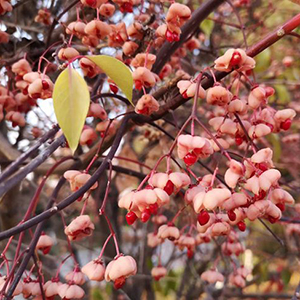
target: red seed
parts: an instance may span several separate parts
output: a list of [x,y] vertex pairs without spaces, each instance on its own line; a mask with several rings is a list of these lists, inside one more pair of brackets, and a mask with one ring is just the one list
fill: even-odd
[[86,3],[90,6],[95,6],[96,2],[96,0],[86,0]]
[[120,289],[125,283],[126,279],[123,277],[119,277],[121,278],[117,278],[114,282],[114,286],[116,289]]
[[237,136],[235,138],[235,142],[237,146],[238,144],[238,146],[242,144],[244,140],[243,137]]
[[142,218],[140,218],[143,223],[145,223],[149,220],[151,216],[151,212],[150,209],[146,209],[142,212],[141,217]]
[[158,204],[156,203],[154,204],[149,205],[149,209],[151,214],[156,215],[158,211]]
[[179,34],[175,33],[173,33],[172,37],[173,35],[173,41],[177,42],[178,40],[179,42],[180,38]]
[[168,180],[164,188],[164,191],[169,195],[171,195],[173,193],[174,189],[174,185],[172,181]]
[[130,225],[131,225],[136,221],[137,217],[135,213],[131,211],[129,211],[126,215],[126,220],[129,226]]
[[178,41],[179,41],[180,37],[179,34],[178,34],[174,32],[169,31],[171,30],[167,30],[166,33],[166,37],[167,41],[171,42]]
[[246,230],[246,226],[245,222],[241,221],[237,223],[237,225],[240,231],[244,232]]
[[291,119],[288,119],[286,120],[280,124],[280,128],[286,131],[287,130],[291,127],[292,121]]
[[227,213],[228,217],[231,221],[235,221],[236,219],[236,215],[234,211],[233,210],[229,210]]
[[43,248],[42,251],[44,255],[48,254],[50,252],[51,248],[51,246],[50,246]]
[[277,203],[276,206],[282,211],[286,210],[285,209],[285,203]]
[[136,89],[141,90],[143,85],[141,81],[137,80],[136,79],[135,84]]
[[203,225],[207,224],[210,219],[210,215],[209,214],[206,210],[202,210],[199,214],[197,219],[199,223],[199,224],[203,226]]
[[278,219],[271,216],[268,216],[268,218],[269,222],[273,224],[273,223],[277,222]]
[[42,80],[42,89],[45,90],[49,89],[49,84],[46,80]]
[[262,190],[259,192],[258,199],[260,200],[264,199],[266,196],[266,192]]
[[205,243],[209,243],[210,241],[210,237],[206,236],[205,237],[204,235],[203,240]]
[[36,99],[40,98],[41,94],[39,93],[34,93],[36,94],[31,94],[31,98]]
[[189,153],[183,158],[185,159],[183,159],[186,165],[189,166],[193,165],[198,159],[198,157],[193,153]]
[[188,248],[187,255],[189,259],[192,259],[194,255],[194,254],[193,250],[189,249]]
[[118,33],[115,37],[115,41],[120,43],[124,42],[124,41],[121,35],[119,34]]
[[268,171],[268,165],[265,163],[260,163],[256,166],[262,171],[265,172],[267,169]]
[[110,90],[115,94],[119,93],[118,92],[118,87],[112,84],[108,85],[110,86]]
[[125,2],[125,3],[121,5],[120,10],[121,12],[125,12],[132,13],[133,11],[133,5],[131,3],[127,2]]
[[239,65],[240,64],[242,59],[241,54],[237,51],[235,51],[232,56],[232,57],[230,61],[230,65],[234,67]]
[[173,35],[171,31],[167,30],[166,33],[166,37],[167,41],[172,42],[173,42]]
[[182,97],[186,99],[190,98],[189,97],[187,94],[187,91],[186,91],[182,93]]

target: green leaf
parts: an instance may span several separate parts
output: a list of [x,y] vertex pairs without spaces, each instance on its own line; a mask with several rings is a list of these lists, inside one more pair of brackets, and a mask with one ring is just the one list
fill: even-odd
[[98,66],[105,72],[108,77],[114,81],[116,85],[120,88],[132,105],[133,105],[132,100],[133,79],[132,74],[129,68],[123,63],[117,59],[113,57],[105,55],[100,55],[96,56],[87,56],[87,58],[94,62]]
[[83,128],[90,104],[90,96],[87,84],[77,71],[70,67],[67,67],[58,77],[55,83],[53,94],[53,101],[55,114],[59,125],[61,128],[73,153],[74,153],[78,145],[81,133]]
[[290,94],[286,86],[284,85],[274,85],[274,86],[276,93],[277,99],[276,103],[279,104],[284,105],[288,104],[291,100]]
[[265,50],[255,57],[256,64],[255,71],[258,72],[263,72],[267,70],[269,68],[271,60],[271,51],[269,48],[265,49]]
[[280,139],[278,135],[279,134],[271,134],[267,136],[267,140],[272,144],[273,148],[273,158],[274,162],[278,162],[281,156],[281,146]]
[[210,20],[207,19],[203,21],[200,26],[201,30],[204,32],[207,37],[207,39],[210,35],[212,31],[214,26],[214,22],[211,20]]

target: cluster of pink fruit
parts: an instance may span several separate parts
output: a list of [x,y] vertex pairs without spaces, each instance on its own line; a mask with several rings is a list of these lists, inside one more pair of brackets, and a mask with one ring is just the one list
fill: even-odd
[[[65,276],[66,283],[60,282],[58,274],[50,280],[42,284],[45,295],[49,299],[58,295],[63,299],[81,299],[85,294],[84,290],[79,286],[84,284],[86,280],[86,276],[89,280],[101,282],[105,279],[107,282],[112,281],[117,289],[122,287],[128,277],[136,274],[137,268],[135,260],[130,256],[125,256],[122,254],[118,254],[105,268],[105,266],[100,253],[99,257],[89,262],[81,268],[77,265],[75,265],[74,269]],[[65,233],[68,237],[70,241],[79,241],[86,237],[91,235],[95,227],[88,215],[80,215],[71,222],[65,229]],[[41,290],[39,280],[35,279],[28,275],[18,285],[14,293],[14,296],[21,294],[26,298],[33,296],[36,300],[41,298]],[[36,246],[36,249],[42,251],[45,255],[49,253],[54,243],[53,239],[49,236],[43,233],[40,237]],[[6,281],[6,277],[2,276],[0,279],[0,289],[2,289]]]
[[[239,255],[244,252],[244,248],[240,242],[234,229],[236,225],[241,232],[246,230],[246,219],[253,221],[259,218],[266,218],[272,223],[277,222],[281,217],[286,205],[294,204],[294,198],[279,186],[280,172],[274,168],[272,150],[268,148],[256,150],[255,142],[270,133],[289,129],[295,114],[293,109],[276,110],[268,106],[268,99],[274,92],[273,88],[254,85],[247,99],[245,95],[239,96],[240,89],[238,77],[234,77],[231,91],[217,82],[206,92],[196,81],[188,80],[182,80],[178,82],[178,88],[184,98],[194,97],[197,93],[199,98],[206,98],[207,104],[213,106],[215,115],[210,117],[209,123],[217,133],[207,134],[203,137],[192,134],[180,134],[177,138],[177,156],[184,161],[188,172],[178,172],[156,173],[154,169],[148,176],[148,185],[144,188],[139,188],[121,197],[119,201],[119,207],[124,208],[128,211],[126,216],[127,224],[131,225],[138,219],[145,223],[152,217],[156,230],[148,235],[148,245],[155,248],[167,239],[171,241],[181,250],[186,249],[188,257],[192,257],[197,245],[209,242],[213,237],[226,236],[226,241],[222,246],[223,253],[227,255]],[[232,76],[247,76],[244,72],[251,71],[255,66],[255,61],[240,49],[231,49],[215,61],[215,69],[226,72],[234,71]],[[190,172],[190,167],[194,165],[198,160],[208,158],[216,151],[221,151],[228,159],[228,168],[224,175],[224,183],[215,184],[217,170],[212,174],[199,178]],[[184,207],[195,213],[194,221],[190,223],[188,233],[184,233],[186,227],[179,229],[175,223],[178,214],[170,221],[163,213],[171,202],[170,196],[184,192]],[[249,157],[242,155],[240,161],[232,159],[226,151],[231,146],[236,146],[240,149],[246,149],[251,146],[255,154]],[[231,274],[230,281],[233,285],[241,287],[245,286],[245,279],[248,273],[243,268],[238,268]],[[203,273],[203,279],[207,278],[211,281],[222,281],[223,276],[214,269]],[[160,265],[153,272],[153,277],[159,279],[167,274],[165,268]],[[196,179],[196,183],[192,184],[191,174]],[[198,235],[192,234],[194,229]]]
[[[53,277],[53,278],[45,283],[33,278],[29,275],[19,282],[13,294],[15,296],[22,294],[25,299],[32,297],[32,299],[37,300],[42,299],[41,286],[46,297],[46,299],[54,299],[55,295],[65,300],[72,299],[80,299],[84,297],[85,293],[83,289],[80,286],[86,282],[86,277],[93,281],[99,282],[105,280],[108,282],[113,280],[115,288],[121,288],[129,276],[136,274],[137,269],[135,260],[130,256],[124,256],[121,254],[108,264],[105,268],[102,260],[98,258],[88,263],[80,269],[77,264],[74,269],[65,276],[66,283],[61,282],[58,276]],[[0,276],[0,289],[3,289],[7,279],[6,276]]]

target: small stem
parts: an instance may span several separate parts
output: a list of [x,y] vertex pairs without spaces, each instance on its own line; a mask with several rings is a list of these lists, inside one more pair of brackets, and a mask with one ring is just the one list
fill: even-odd
[[244,43],[247,51],[248,47],[245,31],[245,27],[242,22],[241,18],[238,12],[234,6],[231,2],[230,0],[226,0],[226,1],[231,7],[233,11],[237,18],[240,25],[241,30],[243,35]]
[[185,210],[187,206],[186,205],[182,207],[176,214],[173,218],[171,222],[171,223],[175,223],[176,220],[181,213]]
[[91,192],[90,190],[87,194],[89,195],[86,196],[86,200],[85,198],[84,203],[82,209],[80,213],[80,215],[83,215],[85,211],[86,207],[88,203],[89,198],[91,193]]
[[59,274],[62,267],[66,260],[70,258],[71,256],[71,254],[68,255],[68,256],[63,259],[58,268],[56,273],[55,278],[59,278]]
[[157,168],[162,160],[166,157],[167,157],[167,155],[163,155],[163,157],[162,155],[156,163],[154,167],[150,173],[144,178],[138,187],[136,191],[140,191],[138,190],[142,189],[143,186],[147,180],[153,176]]
[[109,165],[109,175],[107,184],[105,194],[101,207],[99,211],[100,211],[100,214],[104,214],[106,206],[106,204],[108,197],[109,192],[112,178],[112,164],[110,160]]
[[106,247],[109,241],[113,235],[112,236],[112,232],[107,238],[105,242],[102,247],[101,251],[98,257],[98,259],[101,259],[105,250]]

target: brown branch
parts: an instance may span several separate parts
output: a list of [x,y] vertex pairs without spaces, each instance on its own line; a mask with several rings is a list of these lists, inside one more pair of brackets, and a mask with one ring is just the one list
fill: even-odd
[[[247,55],[254,57],[269,47],[274,44],[286,35],[287,35],[300,25],[300,14],[297,15],[273,31],[263,38],[257,43],[248,49]],[[165,111],[173,110],[177,108],[189,100],[184,98],[179,94],[177,96],[169,100],[165,105],[161,106],[159,111],[153,115],[155,120],[160,119],[165,113]],[[212,86],[214,82],[212,78],[207,78],[202,80],[201,84],[204,89],[207,89]],[[228,75],[230,73],[216,71],[215,74],[217,80],[219,81]],[[178,90],[176,86],[175,89]]]

